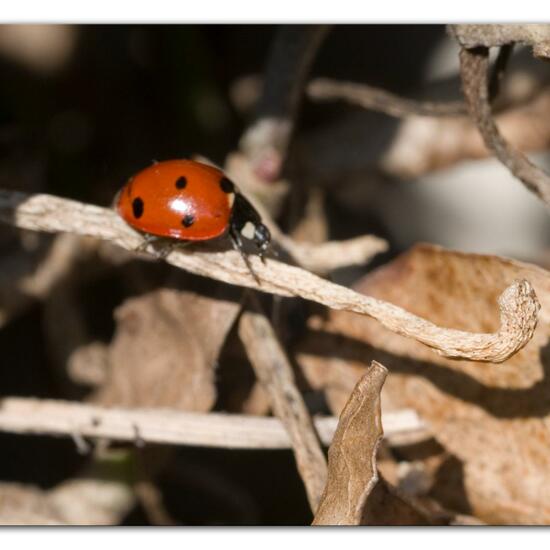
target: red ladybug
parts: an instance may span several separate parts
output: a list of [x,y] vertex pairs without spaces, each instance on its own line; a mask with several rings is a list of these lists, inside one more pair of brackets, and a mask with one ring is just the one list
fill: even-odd
[[147,235],[148,242],[157,238],[168,238],[180,241],[206,241],[229,234],[235,248],[239,250],[248,265],[248,261],[243,251],[242,235],[255,243],[258,255],[262,258],[271,241],[270,232],[262,222],[259,214],[225,174],[217,168],[191,160],[172,160],[156,163],[140,172],[129,180],[120,192],[116,202],[117,211],[128,224]]

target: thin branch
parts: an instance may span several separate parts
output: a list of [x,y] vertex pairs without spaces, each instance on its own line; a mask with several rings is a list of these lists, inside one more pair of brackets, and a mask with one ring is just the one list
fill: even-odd
[[394,117],[423,116],[434,117],[467,115],[467,105],[461,101],[438,102],[426,101],[419,101],[403,98],[380,88],[364,84],[349,82],[338,81],[326,78],[319,78],[312,81],[306,90],[310,98],[323,101],[332,100],[344,100],[350,103],[372,110],[379,111]]
[[[256,256],[250,256],[250,262],[259,280],[258,284],[236,251],[221,251],[217,250],[210,244],[194,250],[190,247],[174,250],[165,257],[166,262],[195,274],[212,278],[224,282],[282,296],[302,297],[334,309],[345,310],[373,317],[390,330],[423,343],[445,356],[482,361],[501,362],[525,346],[532,336],[536,326],[540,305],[531,284],[524,280],[514,282],[498,297],[501,325],[497,333],[474,333],[440,327],[399,307],[327,281],[302,269],[270,259],[263,262]],[[32,195],[0,190],[0,219],[21,228],[51,232],[69,232],[107,240],[127,250],[134,251],[143,243],[143,237],[133,230],[112,210],[49,195]],[[149,244],[148,252],[155,254],[154,246]]]
[[489,50],[486,46],[472,49],[461,48],[460,56],[461,74],[465,96],[472,116],[487,146],[510,171],[513,175],[523,182],[526,187],[550,206],[550,176],[507,142],[500,133],[493,118],[489,98],[488,72],[489,66]]
[[283,423],[291,440],[298,469],[304,483],[312,512],[316,511],[326,481],[327,471],[327,462],[312,420],[301,394],[296,387],[294,373],[289,361],[275,334],[269,321],[261,311],[256,299],[252,296],[249,301],[251,309],[243,312],[239,325],[239,334],[257,377],[268,395],[274,413]]
[[329,241],[317,244],[297,241],[280,233],[278,240],[282,247],[286,249],[301,267],[319,274],[327,273],[338,268],[356,265],[366,265],[376,255],[387,251],[389,246],[387,241],[372,235],[365,235],[342,241]]
[[[0,399],[0,431],[21,434],[43,434],[73,438],[76,433],[81,437],[98,438],[119,441],[243,449],[287,449],[291,447],[291,441],[283,424],[276,418],[247,415],[212,413],[195,413],[164,409],[132,409],[108,408],[73,402],[27,398],[10,397]],[[416,433],[419,441],[427,437],[426,428],[412,409],[384,413],[383,418],[384,431],[387,437]],[[337,417],[324,417],[313,420],[323,444],[330,445],[338,421]]]
[[256,119],[246,131],[241,140],[241,148],[250,160],[256,172],[263,180],[272,181],[278,179],[284,162],[302,97],[304,85],[310,69],[319,48],[329,29],[327,25],[285,25],[280,28],[274,40],[268,61],[263,89],[259,102]]

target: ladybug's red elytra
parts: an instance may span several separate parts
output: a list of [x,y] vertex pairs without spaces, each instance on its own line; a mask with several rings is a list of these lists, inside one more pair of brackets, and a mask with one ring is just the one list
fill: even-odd
[[243,251],[243,236],[253,241],[256,246],[258,255],[262,258],[270,243],[270,232],[262,222],[259,214],[228,177],[220,170],[212,166],[191,160],[170,160],[153,164],[132,177],[121,190],[116,201],[116,207],[120,216],[132,227],[149,236],[174,239],[178,241],[206,241],[228,234],[233,242],[234,247],[240,251],[249,267],[249,262]]

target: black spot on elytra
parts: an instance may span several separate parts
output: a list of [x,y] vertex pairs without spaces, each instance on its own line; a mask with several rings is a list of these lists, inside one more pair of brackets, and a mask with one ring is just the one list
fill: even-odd
[[185,227],[189,227],[194,223],[195,219],[195,217],[191,214],[186,214],[183,218],[181,224]]
[[224,193],[233,193],[234,191],[234,186],[233,182],[226,177],[223,177],[220,182],[220,186],[221,188]]
[[185,188],[187,184],[187,180],[185,176],[182,176],[178,178],[175,184],[176,188],[179,189],[183,189]]
[[133,213],[135,218],[139,219],[143,214],[144,210],[144,203],[142,199],[138,197],[132,201],[132,207]]

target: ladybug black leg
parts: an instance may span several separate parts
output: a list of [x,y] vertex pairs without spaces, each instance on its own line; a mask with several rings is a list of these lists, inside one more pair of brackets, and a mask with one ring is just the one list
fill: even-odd
[[157,242],[161,239],[160,238],[154,235],[148,234],[143,234],[143,241],[135,248],[135,252],[145,252],[148,246]]
[[231,227],[229,233],[234,249],[238,251],[243,259],[248,269],[258,285],[262,285],[257,275],[254,271],[248,257],[243,250],[243,243],[240,235],[238,231]]
[[[137,252],[146,252],[149,245],[153,245],[153,253],[156,259],[163,260],[167,257],[174,248],[175,247],[175,243],[164,238],[149,234],[144,234],[144,239],[141,243],[135,250]],[[159,245],[155,247],[154,245]]]

